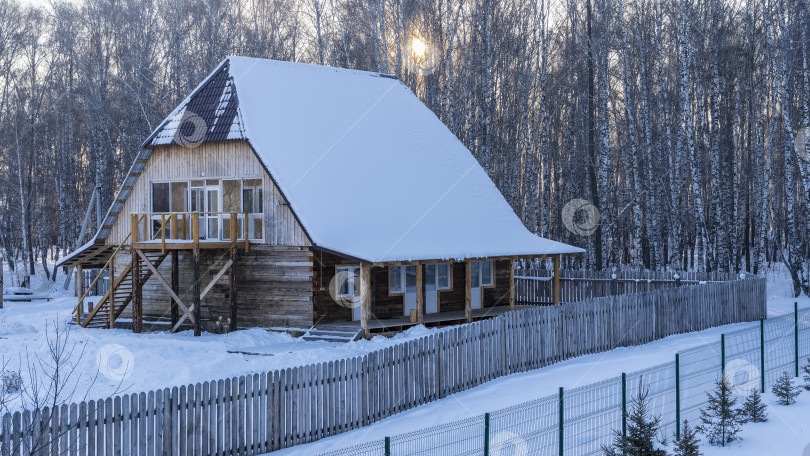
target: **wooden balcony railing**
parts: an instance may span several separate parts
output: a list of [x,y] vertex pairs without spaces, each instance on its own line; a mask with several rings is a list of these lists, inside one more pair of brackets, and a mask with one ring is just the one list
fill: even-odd
[[167,243],[175,245],[185,243],[192,245],[211,244],[230,244],[235,246],[239,243],[244,243],[245,250],[249,249],[250,240],[259,240],[263,238],[263,217],[261,213],[215,212],[172,212],[166,213],[150,212],[148,213],[132,213],[131,218],[131,228],[130,239],[133,244],[140,243],[161,244],[161,250],[165,251]]

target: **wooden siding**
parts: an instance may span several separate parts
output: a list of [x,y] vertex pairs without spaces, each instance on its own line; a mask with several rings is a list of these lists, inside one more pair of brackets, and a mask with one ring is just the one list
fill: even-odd
[[264,193],[264,242],[269,245],[308,246],[309,242],[304,231],[297,222],[290,208],[248,144],[236,142],[205,143],[193,148],[181,146],[162,146],[154,149],[112,229],[106,243],[110,245],[119,245],[130,231],[130,213],[150,212],[150,181],[203,179],[202,174],[207,178],[262,178]]
[[[312,252],[307,248],[253,245],[247,254],[240,248],[236,264],[237,302],[237,322],[239,327],[282,327],[307,328],[312,325]],[[215,322],[220,316],[226,322],[230,314],[228,281],[230,273],[225,273],[202,301],[203,328],[213,331]],[[151,278],[143,288],[144,318],[167,318],[171,317],[170,296],[156,278]],[[205,288],[230,257],[227,249],[200,250],[201,288]],[[190,250],[178,251],[179,277],[179,296],[186,306],[191,306],[192,266]],[[171,284],[171,258],[169,255],[157,269],[167,282]],[[116,270],[121,270],[132,259],[128,248],[116,257]],[[125,318],[132,318],[132,305],[121,314]]]

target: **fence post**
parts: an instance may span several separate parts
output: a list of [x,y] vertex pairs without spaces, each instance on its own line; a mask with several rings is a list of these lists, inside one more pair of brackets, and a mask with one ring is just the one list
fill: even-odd
[[725,334],[721,334],[721,374],[724,381],[725,379]]
[[485,412],[484,419],[484,456],[489,456],[490,438],[490,414]]
[[765,347],[764,328],[764,318],[761,317],[760,320],[760,366],[761,388],[761,392],[765,394],[765,352],[764,345]]
[[390,437],[385,437],[384,443],[385,447],[385,456],[391,456],[391,450]]
[[558,439],[559,443],[559,450],[558,455],[563,456],[564,450],[564,388],[560,386],[559,391],[559,435]]
[[626,398],[627,386],[627,380],[626,373],[623,372],[621,377],[622,385],[622,436],[626,438],[627,434],[627,402]]
[[675,358],[675,410],[676,424],[675,423],[676,430],[676,437],[680,439],[680,414],[681,410],[680,403],[680,370],[679,353],[676,353]]
[[799,341],[798,306],[798,302],[794,302],[794,342],[795,364],[795,377],[799,377]]

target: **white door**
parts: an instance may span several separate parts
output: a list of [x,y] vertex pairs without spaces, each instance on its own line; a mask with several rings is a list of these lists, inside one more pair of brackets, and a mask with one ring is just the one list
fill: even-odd
[[336,296],[338,303],[345,306],[351,307],[352,311],[352,320],[357,321],[362,319],[361,298],[360,293],[361,289],[360,276],[360,266],[342,266],[337,268],[337,275],[336,279],[337,291]]
[[436,274],[437,264],[425,264],[423,273],[424,277],[425,299],[425,314],[438,313],[438,292]]
[[483,306],[483,288],[490,287],[493,285],[493,263],[490,261],[473,261],[471,264],[471,309],[481,309]]
[[417,306],[416,293],[416,267],[413,265],[407,265],[403,267],[404,271],[403,279],[405,283],[404,292],[404,315],[409,316],[411,310],[416,310]]

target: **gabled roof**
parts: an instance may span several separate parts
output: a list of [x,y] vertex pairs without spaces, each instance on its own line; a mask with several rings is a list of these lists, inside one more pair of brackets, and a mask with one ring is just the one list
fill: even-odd
[[143,147],[228,140],[247,140],[283,194],[315,246],[371,262],[477,258],[503,256],[579,253],[585,250],[536,236],[528,231],[468,149],[448,129],[402,82],[388,75],[312,65],[230,56],[151,134]]

